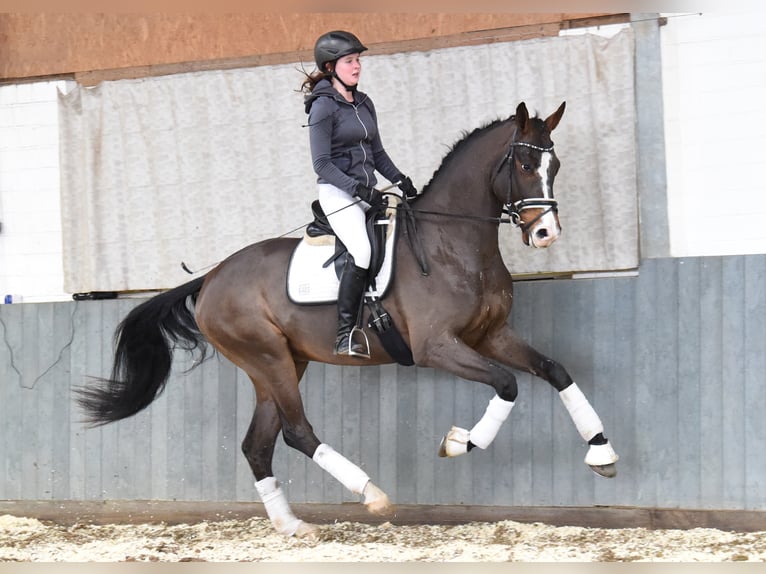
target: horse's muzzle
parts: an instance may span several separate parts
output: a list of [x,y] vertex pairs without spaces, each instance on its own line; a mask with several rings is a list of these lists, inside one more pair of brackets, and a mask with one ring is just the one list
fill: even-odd
[[559,222],[557,213],[551,209],[546,212],[541,214],[536,214],[530,213],[530,217],[531,225],[521,225],[522,233],[522,239],[525,245],[537,248],[546,248],[553,244],[558,238],[561,232],[561,227]]

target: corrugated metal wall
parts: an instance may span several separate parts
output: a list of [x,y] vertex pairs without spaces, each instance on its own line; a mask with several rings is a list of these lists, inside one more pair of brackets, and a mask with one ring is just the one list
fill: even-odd
[[[510,505],[634,505],[644,507],[766,509],[766,255],[643,261],[639,276],[518,283],[512,324],[539,349],[563,363],[596,407],[620,456],[619,474],[613,481],[597,477],[581,462],[586,449],[554,391],[543,382],[521,375],[519,401],[492,447],[449,461],[436,456],[439,440],[452,424],[470,426],[480,417],[493,391],[433,370],[395,366],[357,368],[311,365],[301,386],[309,417],[320,438],[362,465],[396,503]],[[72,401],[71,388],[110,370],[112,330],[136,300],[0,305],[0,384],[0,499],[114,499],[257,500],[249,470],[238,449],[255,401],[248,380],[225,360],[214,358],[184,376],[191,360],[180,354],[166,392],[149,410],[127,421],[86,431]],[[335,502],[355,499],[309,461],[279,442],[275,470],[293,502]]]

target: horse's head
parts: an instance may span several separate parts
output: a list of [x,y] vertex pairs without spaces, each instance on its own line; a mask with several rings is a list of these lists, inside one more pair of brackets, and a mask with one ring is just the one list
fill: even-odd
[[544,120],[537,117],[530,118],[525,103],[520,102],[512,119],[513,133],[508,152],[497,170],[493,187],[495,193],[505,205],[512,220],[521,230],[524,243],[539,248],[549,247],[562,232],[557,211],[557,203],[553,194],[553,185],[560,163],[555,153],[550,135],[558,124],[564,112],[565,102],[552,114]]

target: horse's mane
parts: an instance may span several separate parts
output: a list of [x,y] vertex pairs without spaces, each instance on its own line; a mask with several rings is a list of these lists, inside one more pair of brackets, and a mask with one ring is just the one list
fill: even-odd
[[428,183],[423,187],[422,194],[426,193],[437,176],[454,158],[469,142],[480,136],[480,135],[513,118],[513,115],[509,118],[492,120],[476,128],[471,131],[463,130],[461,138],[454,143],[442,160],[440,166],[436,169]]

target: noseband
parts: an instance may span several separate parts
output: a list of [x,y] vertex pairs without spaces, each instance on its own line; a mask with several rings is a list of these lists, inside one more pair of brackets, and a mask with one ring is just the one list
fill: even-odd
[[[509,165],[509,170],[508,191],[504,209],[503,211],[508,214],[513,224],[518,227],[525,233],[536,223],[549,212],[557,213],[558,209],[556,200],[543,198],[529,198],[512,201],[512,183],[515,166],[513,159],[514,148],[518,146],[530,148],[542,152],[553,152],[553,144],[549,147],[543,147],[525,142],[515,141],[515,134],[514,141],[511,142],[508,152],[504,157],[497,169],[496,176],[507,161]],[[521,216],[522,212],[527,209],[541,209],[543,210],[539,215],[529,222],[522,224]]]

